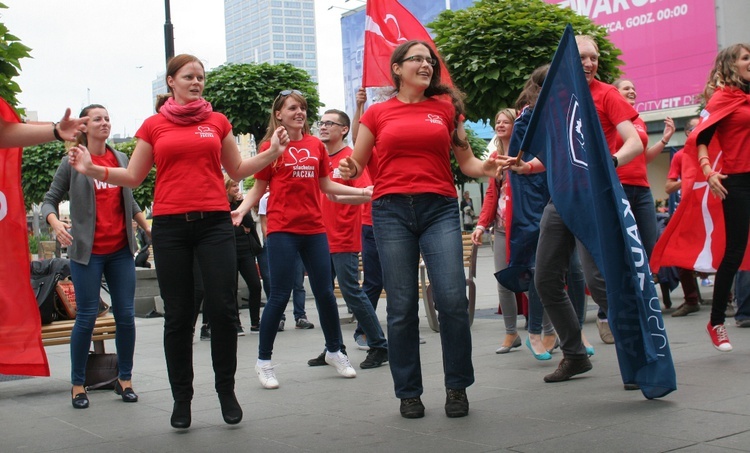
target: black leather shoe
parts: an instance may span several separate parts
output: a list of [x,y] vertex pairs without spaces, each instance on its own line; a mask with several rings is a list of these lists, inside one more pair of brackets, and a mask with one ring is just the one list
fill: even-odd
[[420,418],[424,417],[425,412],[425,408],[422,402],[420,397],[416,397],[412,398],[407,398],[401,399],[400,410],[401,416],[405,418]]
[[469,411],[469,404],[465,389],[452,389],[446,388],[446,396],[445,411],[447,416],[453,418],[467,416]]
[[120,395],[124,403],[125,402],[132,403],[138,401],[138,396],[131,387],[127,387],[123,389],[120,383],[119,379],[115,381],[115,386],[114,390],[115,394]]
[[172,427],[176,428],[181,429],[189,428],[191,424],[191,401],[175,401],[174,403],[172,416],[171,417],[171,423]]
[[234,393],[218,394],[221,407],[222,414],[225,422],[230,425],[237,424],[243,419],[243,412],[238,402]]
[[72,406],[77,409],[85,409],[89,407],[89,400],[86,392],[75,394],[77,395],[72,395],[72,388],[71,390],[72,402]]

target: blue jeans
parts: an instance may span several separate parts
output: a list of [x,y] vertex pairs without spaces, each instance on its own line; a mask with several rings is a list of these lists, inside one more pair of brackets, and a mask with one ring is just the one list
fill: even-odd
[[423,392],[419,344],[419,291],[418,274],[420,250],[426,264],[438,313],[446,388],[463,389],[474,383],[474,371],[472,361],[472,348],[465,277],[463,265],[463,247],[456,199],[434,194],[413,195],[387,195],[372,201],[372,212],[376,241],[381,260],[387,300],[387,317],[390,367],[396,395],[400,399],[420,396]]
[[649,187],[636,186],[630,185],[622,185],[629,203],[638,228],[643,247],[649,259],[657,239],[657,223],[655,206],[653,196]]
[[359,284],[358,275],[358,268],[359,262],[358,253],[332,253],[331,258],[333,266],[333,271],[338,281],[342,295],[347,305],[355,316],[358,322],[358,327],[362,327],[367,339],[367,344],[371,348],[387,349],[387,342],[374,309],[367,296]]
[[280,232],[268,234],[267,241],[271,287],[271,295],[262,314],[261,320],[258,358],[262,360],[271,360],[278,325],[289,300],[294,283],[292,278],[297,270],[297,256],[301,257],[308,274],[310,284],[318,310],[320,323],[325,339],[326,349],[331,352],[340,351],[342,338],[337,303],[333,291],[331,272],[331,262],[326,234],[304,235]]
[[[305,269],[301,259],[298,255],[296,259],[297,267],[295,271],[294,284],[292,294],[293,306],[293,310],[295,321],[301,317],[306,318],[305,304],[306,294],[304,286],[304,277]],[[271,280],[268,262],[267,242],[261,252],[257,257],[258,265],[262,281],[263,289],[267,302],[270,298]],[[286,316],[282,313],[281,319],[286,319]]]
[[[362,255],[363,273],[364,277],[362,287],[375,311],[376,309],[383,289],[382,272],[381,264],[372,225],[364,225],[363,223],[361,236],[362,244]],[[358,325],[354,333],[355,339],[364,333],[361,326]]]
[[191,401],[193,394],[193,331],[195,315],[194,298],[193,263],[197,261],[201,276],[205,295],[203,305],[211,326],[211,349],[212,363],[215,376],[215,388],[218,393],[229,393],[234,391],[237,356],[237,326],[238,322],[235,289],[237,270],[236,249],[233,228],[229,212],[207,212],[202,219],[187,221],[184,215],[168,215],[154,216],[152,235],[157,276],[161,295],[165,303],[164,326],[164,347],[170,384],[174,401]]
[[85,381],[85,370],[90,348],[92,335],[99,308],[102,274],[106,279],[110,293],[112,310],[116,324],[116,333],[115,342],[118,356],[119,378],[124,381],[131,380],[136,333],[134,317],[135,271],[133,255],[127,246],[119,251],[111,254],[91,254],[88,265],[81,264],[74,261],[70,262],[71,276],[76,294],[77,312],[70,342],[71,366],[71,381],[73,385],[83,385]]

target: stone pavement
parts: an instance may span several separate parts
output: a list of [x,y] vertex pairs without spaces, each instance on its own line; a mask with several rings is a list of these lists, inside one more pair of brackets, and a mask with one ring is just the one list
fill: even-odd
[[[504,335],[501,317],[495,314],[497,304],[490,247],[479,248],[477,316],[472,326],[476,383],[467,390],[472,410],[467,418],[448,419],[443,412],[444,392],[439,337],[422,317],[421,334],[428,342],[421,347],[425,392],[423,398],[427,411],[424,419],[408,420],[400,417],[388,367],[362,371],[357,365],[366,357],[352,342],[353,323],[341,326],[358,374],[357,379],[341,379],[332,367],[309,368],[305,362],[323,351],[323,339],[312,299],[307,305],[310,320],[317,325],[314,330],[295,330],[292,326],[277,336],[274,359],[281,386],[278,390],[262,389],[253,371],[257,350],[258,335],[240,337],[236,392],[244,411],[244,421],[232,427],[223,422],[213,384],[208,342],[195,341],[195,392],[192,428],[177,431],[168,424],[172,406],[162,347],[162,318],[138,319],[134,382],[140,402],[126,405],[111,391],[92,391],[90,409],[77,411],[70,406],[69,346],[47,347],[51,378],[4,379],[0,384],[0,452],[257,452],[339,452],[435,452],[450,451],[473,452],[723,452],[750,451],[750,392],[747,388],[750,352],[750,329],[738,329],[730,319],[728,332],[735,351],[721,354],[712,347],[705,332],[710,307],[684,318],[664,317],[677,372],[678,390],[660,400],[646,400],[640,392],[624,392],[618,370],[614,346],[601,344],[593,318],[595,311],[590,301],[585,333],[596,349],[592,371],[565,383],[545,384],[541,377],[554,370],[562,355],[557,351],[550,362],[536,361],[523,346],[504,356],[493,353]],[[675,306],[683,302],[679,287],[672,295]],[[377,311],[385,326],[385,301]],[[710,299],[712,288],[701,288],[705,299]],[[247,310],[242,311],[243,324],[249,325]],[[114,342],[107,341],[107,351],[114,352]]]

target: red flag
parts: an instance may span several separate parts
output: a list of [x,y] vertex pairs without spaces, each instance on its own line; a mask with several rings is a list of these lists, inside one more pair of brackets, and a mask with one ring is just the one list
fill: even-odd
[[[30,284],[30,267],[26,215],[21,187],[21,165],[22,147],[9,149],[0,149],[0,236],[2,240],[0,244],[0,292],[0,374],[13,375],[50,376],[47,358],[41,341],[41,321],[38,306]],[[4,100],[0,100],[0,116],[8,123],[17,123],[21,121],[16,113]]]
[[[393,85],[390,73],[390,58],[393,51],[398,45],[410,40],[421,40],[427,42],[436,54],[438,53],[432,38],[420,22],[402,5],[396,0],[369,0],[366,6],[365,38],[362,87],[380,87]],[[448,85],[452,86],[450,76],[442,60],[438,59],[441,67],[441,82]]]
[[[661,266],[674,266],[704,272],[715,272],[722,260],[725,247],[725,231],[723,205],[720,199],[712,195],[698,163],[696,140],[700,132],[715,124],[747,100],[741,91],[717,90],[710,102],[711,111],[705,111],[701,114],[702,120],[685,143],[681,174],[681,183],[682,198],[669,223],[654,248],[650,262],[652,272],[657,272]],[[713,171],[722,171],[722,157],[721,146],[715,136],[709,146],[709,162]],[[748,247],[740,269],[750,271],[750,247]]]

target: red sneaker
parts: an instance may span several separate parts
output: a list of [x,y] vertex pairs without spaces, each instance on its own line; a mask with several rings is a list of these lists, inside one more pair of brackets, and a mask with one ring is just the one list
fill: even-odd
[[722,352],[727,352],[732,351],[733,348],[729,341],[725,326],[721,324],[714,326],[711,325],[710,320],[706,328],[707,332],[711,339],[713,346],[718,350]]

